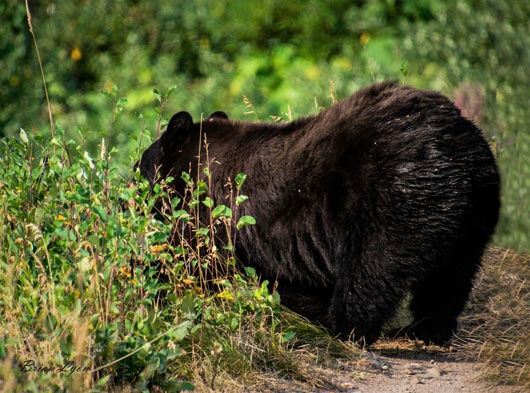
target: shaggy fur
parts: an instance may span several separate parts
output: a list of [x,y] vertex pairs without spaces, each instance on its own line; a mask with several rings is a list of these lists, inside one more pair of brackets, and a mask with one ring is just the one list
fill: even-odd
[[171,185],[178,194],[185,189],[179,175],[190,168],[196,174],[200,127],[207,137],[212,165],[212,193],[216,203],[224,203],[226,179],[242,171],[248,175],[244,189],[249,198],[239,213],[254,216],[258,224],[241,229],[236,246],[237,256],[244,264],[255,267],[265,279],[278,282],[282,302],[292,309],[327,326],[334,333],[347,337],[353,330],[356,339],[364,338],[369,344],[379,336],[382,324],[394,314],[399,303],[410,292],[412,296],[411,308],[415,321],[406,330],[410,335],[436,343],[448,341],[456,327],[456,320],[467,299],[485,247],[497,223],[499,207],[499,177],[494,158],[480,130],[460,113],[450,100],[436,92],[423,91],[393,83],[382,83],[365,88],[317,115],[283,124],[233,122],[222,112],[216,112],[202,124],[194,123],[187,112],[180,112],[172,118],[165,133],[145,151],[140,166],[142,175],[153,183],[157,166],[163,178],[170,175],[178,179]]

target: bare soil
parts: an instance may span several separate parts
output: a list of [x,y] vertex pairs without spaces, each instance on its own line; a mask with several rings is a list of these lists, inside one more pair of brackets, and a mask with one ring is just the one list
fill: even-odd
[[479,380],[481,363],[470,361],[457,360],[453,348],[427,347],[411,341],[399,342],[393,341],[376,343],[369,351],[365,351],[361,357],[360,366],[363,371],[350,371],[346,368],[338,373],[332,382],[338,389],[316,389],[315,393],[359,392],[366,393],[418,393],[422,392],[437,393],[451,393],[455,392],[470,393],[496,392],[500,393],[517,392],[513,387],[505,386],[490,386]]
[[[254,380],[248,385],[238,383],[234,381],[226,381],[223,387],[213,391],[227,393],[380,393],[451,393],[455,392],[468,393],[515,393],[524,392],[524,388],[512,386],[497,386],[487,383],[480,379],[482,369],[486,366],[479,362],[459,359],[460,353],[452,347],[425,346],[422,342],[401,339],[387,341],[381,340],[362,352],[359,359],[338,359],[322,363],[311,357],[301,358],[301,379],[266,373],[254,376]],[[198,388],[198,392],[212,392],[212,390]]]

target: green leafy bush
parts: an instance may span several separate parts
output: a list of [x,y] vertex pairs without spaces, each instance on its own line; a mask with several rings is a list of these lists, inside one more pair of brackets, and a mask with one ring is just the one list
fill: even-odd
[[[182,173],[188,185],[185,197],[171,199],[171,209],[161,209],[157,201],[170,198],[163,182],[151,189],[136,171],[123,177],[113,159],[117,149],[109,146],[112,128],[125,100],[117,96],[117,88],[108,94],[113,104],[111,127],[101,142],[99,155],[92,156],[57,124],[56,136],[50,140],[29,135],[21,129],[18,137],[0,141],[0,284],[3,288],[0,295],[0,352],[5,381],[14,391],[73,390],[105,391],[113,386],[130,386],[139,391],[158,389],[176,391],[193,389],[192,380],[205,380],[214,389],[219,372],[242,377],[257,368],[285,367],[296,370],[288,354],[296,333],[288,322],[279,322],[279,293],[269,291],[267,282],[260,283],[252,268],[243,274],[236,270],[233,245],[219,243],[215,234],[221,227],[234,237],[239,228],[256,223],[251,216],[237,217],[237,206],[248,198],[241,193],[245,176],[240,174],[233,181],[233,206],[216,205],[210,197],[207,184]],[[198,213],[201,203],[209,208],[210,218],[199,220]],[[130,169],[139,153],[138,147],[131,152]],[[269,359],[282,357],[283,361],[277,366]],[[87,139],[81,130],[81,139]]]

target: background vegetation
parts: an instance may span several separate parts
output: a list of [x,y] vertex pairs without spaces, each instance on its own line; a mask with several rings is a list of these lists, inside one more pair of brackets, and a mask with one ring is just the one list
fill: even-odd
[[[150,135],[158,116],[151,108],[156,106],[151,91],[177,85],[174,95],[167,107],[166,116],[184,108],[196,118],[222,108],[234,119],[272,121],[268,116],[291,117],[310,115],[331,104],[330,90],[334,90],[339,99],[374,81],[395,78],[418,87],[439,90],[452,97],[470,96],[472,117],[481,125],[494,144],[503,176],[503,213],[495,243],[530,251],[530,118],[528,111],[530,96],[530,3],[526,1],[468,0],[340,0],[329,2],[318,0],[260,0],[192,1],[58,0],[30,3],[56,119],[70,132],[80,127],[88,131],[88,151],[96,152],[101,130],[106,130],[105,99],[98,91],[117,85],[129,101],[121,117],[119,131],[113,135],[112,145],[120,147],[118,154],[124,162],[137,143],[130,137],[142,127],[135,115],[142,112]],[[18,0],[4,0],[0,6],[0,84],[0,135],[16,135],[20,126],[34,134],[45,135],[48,131],[42,84],[31,38],[27,26],[24,4]],[[252,114],[242,96],[247,97],[254,107]]]
[[[310,368],[334,354],[351,359],[358,351],[329,338],[326,333],[280,308],[277,296],[255,282],[253,274],[237,276],[206,241],[214,227],[193,227],[193,242],[172,250],[166,243],[173,230],[167,221],[153,220],[153,202],[141,181],[130,188],[133,163],[173,113],[187,109],[196,118],[223,109],[232,119],[278,121],[313,114],[376,80],[393,79],[421,88],[439,90],[453,98],[483,128],[497,156],[503,180],[503,211],[494,243],[528,252],[530,245],[530,2],[499,0],[306,0],[146,1],[64,0],[29,2],[58,132],[52,140],[41,78],[23,1],[3,0],[0,5],[0,137],[7,137],[0,144],[0,321],[0,360],[4,374],[0,376],[0,390],[9,391],[15,386],[30,391],[54,388],[103,390],[125,383],[139,390],[191,388],[190,380],[197,389],[241,388],[242,381],[264,384],[256,370],[264,370],[318,386],[327,385]],[[501,370],[511,370],[494,380],[529,387],[530,346],[516,331],[528,332],[529,317],[525,307],[514,313],[513,298],[528,303],[528,258],[513,258],[501,278],[494,264],[487,264],[485,289],[476,296],[484,301],[467,317],[469,333],[462,345]],[[79,366],[102,369],[93,378],[79,371],[73,379],[59,373],[20,373],[16,359],[34,359],[44,365],[72,362]],[[212,294],[206,290],[200,266],[216,262],[226,267],[219,292]],[[178,219],[192,220],[194,206],[180,206]],[[510,318],[488,319],[487,315],[501,315],[489,306],[494,303],[506,305],[502,312]],[[235,219],[220,215],[215,225],[236,225]],[[160,264],[170,267],[162,281],[158,275]],[[207,186],[196,199],[206,203]],[[496,262],[501,250],[489,256]]]

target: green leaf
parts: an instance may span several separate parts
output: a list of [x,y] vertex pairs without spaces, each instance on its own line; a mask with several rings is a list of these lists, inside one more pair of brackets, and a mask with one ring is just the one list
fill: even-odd
[[168,100],[173,93],[177,87],[177,85],[173,85],[169,86],[169,87],[165,96],[166,100]]
[[176,247],[175,252],[176,255],[184,255],[188,254],[188,250],[185,248],[181,246],[177,246],[179,247]]
[[248,200],[248,196],[244,195],[239,195],[238,197],[237,195],[236,201],[236,205],[240,205],[247,200]]
[[60,237],[65,240],[70,240],[75,241],[76,239],[75,235],[72,231],[67,229],[63,227],[60,227],[55,229],[54,233]]
[[156,89],[152,89],[154,90],[152,91],[155,96],[159,102],[163,102],[162,101],[160,92]]
[[181,303],[181,310],[187,317],[191,319],[195,316],[194,307],[194,298],[193,294],[189,294],[185,296],[184,296]]
[[252,225],[256,224],[256,220],[251,216],[242,216],[239,220],[237,224],[237,229],[239,230],[243,227],[247,225]]
[[174,198],[173,198],[171,202],[173,210],[174,209],[175,209],[181,201],[181,199],[177,197],[176,197]]
[[404,77],[408,75],[408,61],[404,61],[400,66],[400,71]]
[[245,271],[248,276],[253,278],[254,276],[255,278],[256,273],[256,269],[251,267],[245,267]]
[[200,195],[208,190],[208,188],[207,184],[203,181],[198,181],[197,184],[197,189],[200,190]]
[[51,313],[47,313],[46,316],[45,322],[48,329],[50,333],[54,331],[57,325],[57,320],[53,314]]
[[212,208],[213,204],[213,200],[211,198],[207,197],[206,197],[204,201],[202,201],[203,204],[209,208]]
[[122,97],[122,98],[119,99],[117,103],[117,106],[125,106],[128,102],[128,100],[127,99]]
[[90,196],[90,191],[86,189],[82,189],[74,193],[70,192],[65,192],[65,198],[68,200],[80,203],[88,203]]
[[59,123],[56,123],[55,126],[55,128],[58,134],[62,136],[64,136],[65,132],[63,128],[61,127]]
[[224,205],[219,205],[212,211],[212,215],[214,219],[218,218],[219,217],[226,217],[230,218],[232,217],[232,213],[231,209]]
[[191,326],[192,321],[186,321],[182,323],[175,329],[175,331],[171,333],[170,332],[170,337],[177,340],[177,341],[181,341],[188,335],[190,326]]
[[119,310],[116,305],[117,304],[112,303],[110,308],[113,313],[115,314],[119,314]]
[[197,187],[193,192],[193,196],[196,198],[200,198],[198,197],[206,192],[206,188],[204,186],[204,182],[198,182]]
[[181,177],[188,185],[191,181],[191,178],[189,174],[185,172],[182,172]]
[[92,210],[101,220],[105,220],[106,216],[106,211],[104,207],[95,205],[96,206],[92,206]]
[[186,223],[189,219],[189,213],[185,210],[178,210],[174,212],[174,217],[178,219],[183,219]]
[[233,317],[231,321],[230,325],[233,330],[236,330],[239,326],[239,319],[237,317]]
[[96,387],[101,388],[106,386],[111,376],[112,375],[107,375],[102,378],[97,382]]
[[94,169],[94,167],[95,167],[93,162],[87,151],[84,151],[84,152],[83,156],[88,163],[90,168],[90,169]]
[[237,185],[237,189],[240,190],[243,184],[246,179],[247,175],[243,173],[236,174],[235,181]]
[[296,335],[295,332],[291,331],[287,331],[289,332],[284,333],[282,337],[282,342],[287,342],[293,339],[295,336]]
[[27,135],[24,129],[22,128],[20,128],[20,139],[24,144],[28,144],[29,142]]
[[209,231],[209,229],[207,228],[200,228],[196,231],[197,235],[204,235],[204,236],[208,235]]
[[227,250],[231,252],[235,251],[235,247],[230,243],[230,244],[223,246],[223,249]]
[[276,291],[267,297],[267,299],[271,306],[275,307],[281,303],[280,295],[279,295],[278,291]]
[[113,85],[111,91],[105,90],[106,89],[102,90],[101,89],[101,93],[110,98],[111,98],[115,99],[117,96],[118,87],[115,85]]

